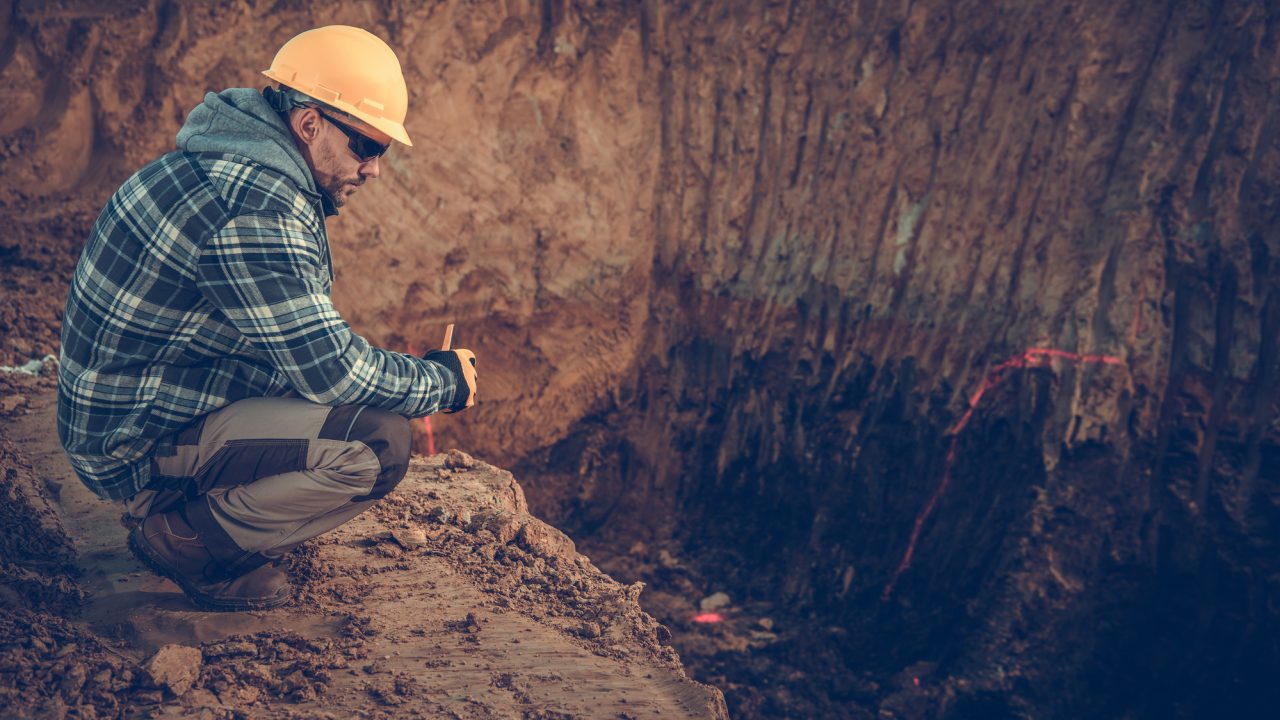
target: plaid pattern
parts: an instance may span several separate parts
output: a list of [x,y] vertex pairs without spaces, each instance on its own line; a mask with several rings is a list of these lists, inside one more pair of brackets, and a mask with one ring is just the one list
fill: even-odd
[[322,211],[285,176],[240,156],[173,152],[142,168],[115,193],[98,219],[76,269],[64,314],[59,375],[58,433],[73,467],[90,490],[107,499],[127,499],[148,485],[155,442],[201,416],[242,398],[292,394],[326,405],[361,404],[416,418],[451,405],[456,381],[451,372],[437,363],[373,347],[344,322],[330,301],[331,264]]

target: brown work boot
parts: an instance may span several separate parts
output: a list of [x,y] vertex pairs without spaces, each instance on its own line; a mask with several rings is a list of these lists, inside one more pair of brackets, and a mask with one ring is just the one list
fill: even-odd
[[178,511],[151,515],[129,534],[129,546],[134,555],[157,573],[174,581],[197,606],[214,611],[241,611],[278,607],[291,599],[291,587],[284,573],[268,565],[263,565],[237,577],[228,577],[195,532]]

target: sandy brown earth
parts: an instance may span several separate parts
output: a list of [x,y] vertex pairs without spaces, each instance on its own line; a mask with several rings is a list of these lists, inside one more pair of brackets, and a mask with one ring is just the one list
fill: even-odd
[[642,585],[620,585],[598,570],[562,533],[529,515],[522,490],[511,475],[458,451],[413,460],[408,476],[392,496],[357,519],[287,558],[298,597],[284,609],[247,613],[209,613],[196,610],[173,584],[148,572],[127,552],[117,506],[96,499],[72,476],[53,435],[53,401],[45,382],[31,381],[24,409],[8,414],[2,434],[6,492],[30,493],[19,503],[13,497],[3,508],[35,507],[26,533],[7,526],[6,543],[38,537],[55,544],[18,549],[7,556],[0,619],[0,704],[6,717],[186,717],[727,718],[721,692],[688,679],[668,641],[671,633],[639,608]]

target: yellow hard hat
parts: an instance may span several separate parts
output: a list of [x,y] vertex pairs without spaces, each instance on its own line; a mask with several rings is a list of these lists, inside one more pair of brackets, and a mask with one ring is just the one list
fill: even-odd
[[355,117],[407,146],[412,145],[403,124],[407,113],[408,95],[400,64],[393,51],[383,40],[363,29],[342,25],[331,25],[302,32],[285,43],[276,54],[270,68],[262,72],[267,77]]

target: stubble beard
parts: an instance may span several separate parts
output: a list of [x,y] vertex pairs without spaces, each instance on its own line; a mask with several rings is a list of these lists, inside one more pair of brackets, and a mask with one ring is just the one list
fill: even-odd
[[350,195],[354,193],[354,189],[360,187],[365,182],[364,179],[350,179],[344,180],[336,179],[324,188],[336,208],[345,206]]

